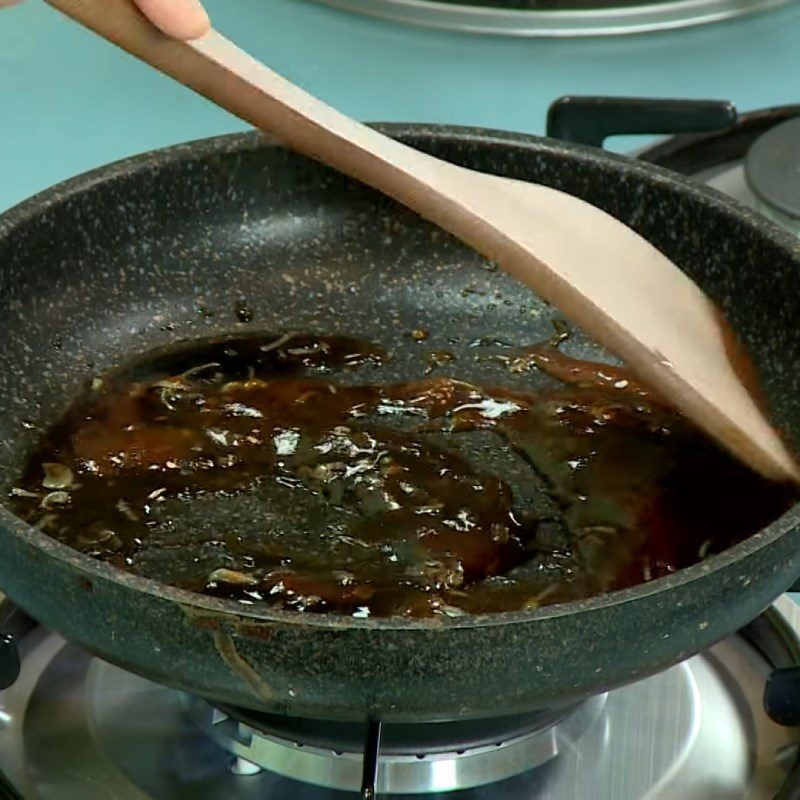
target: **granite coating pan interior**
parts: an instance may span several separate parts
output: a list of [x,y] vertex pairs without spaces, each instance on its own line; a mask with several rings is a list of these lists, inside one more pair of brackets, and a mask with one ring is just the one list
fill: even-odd
[[[422,374],[422,350],[407,333],[422,326],[430,332],[426,347],[446,347],[457,356],[451,372],[467,378],[510,380],[499,364],[477,360],[469,343],[486,336],[523,344],[549,337],[555,311],[456,241],[371,191],[250,134],[196,143],[123,162],[55,188],[0,217],[0,306],[4,346],[0,385],[0,464],[6,490],[38,432],[92,376],[136,354],[170,342],[236,331],[313,331],[363,336],[390,347],[395,356],[386,377],[408,378]],[[737,547],[667,579],[580,603],[506,615],[426,620],[367,620],[255,610],[170,589],[80,556],[0,512],[0,587],[34,616],[87,648],[146,676],[229,704],[315,717],[349,719],[377,713],[389,720],[485,717],[561,705],[655,671],[707,646],[759,614],[799,573],[797,509]],[[800,387],[800,338],[794,330],[800,304],[800,253],[794,240],[719,196],[657,169],[601,153],[533,138],[472,130],[395,126],[387,130],[432,153],[474,168],[554,186],[585,198],[635,227],[687,271],[719,302],[759,363],[776,419],[796,444],[800,439],[796,399]],[[579,332],[569,345],[577,355],[603,357]],[[252,323],[238,323],[234,308],[244,300],[255,314]]]

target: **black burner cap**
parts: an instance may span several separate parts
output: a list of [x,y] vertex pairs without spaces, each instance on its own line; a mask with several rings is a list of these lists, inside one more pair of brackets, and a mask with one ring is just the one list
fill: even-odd
[[761,201],[786,215],[800,219],[800,116],[774,127],[759,137],[749,150],[745,162],[745,173],[750,188]]

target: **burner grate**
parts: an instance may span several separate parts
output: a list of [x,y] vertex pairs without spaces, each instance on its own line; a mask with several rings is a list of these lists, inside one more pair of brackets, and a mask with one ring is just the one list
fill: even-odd
[[361,793],[363,799],[385,794],[423,794],[463,790],[500,782],[549,762],[566,747],[572,746],[600,715],[607,696],[601,695],[570,709],[496,719],[424,724],[381,723],[378,719],[362,724],[288,718],[233,709],[218,709],[197,698],[186,697],[187,709],[202,731],[241,761],[306,784],[337,790]]

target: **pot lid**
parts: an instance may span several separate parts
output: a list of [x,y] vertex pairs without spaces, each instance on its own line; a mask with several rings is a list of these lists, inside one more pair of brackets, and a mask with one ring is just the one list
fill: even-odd
[[400,22],[430,27],[468,32],[520,36],[555,37],[641,33],[714,22],[784,5],[794,0],[316,0],[350,11]]

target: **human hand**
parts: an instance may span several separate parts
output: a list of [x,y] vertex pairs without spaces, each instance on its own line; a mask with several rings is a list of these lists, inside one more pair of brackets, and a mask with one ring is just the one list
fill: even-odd
[[[187,40],[198,38],[207,32],[210,26],[208,15],[199,0],[133,0],[136,4],[152,23],[166,34],[176,39]],[[0,8],[17,4],[22,0],[0,0]]]
[[195,39],[205,34],[210,28],[209,18],[200,0],[133,0],[136,4],[152,23],[162,30],[167,35],[177,39],[186,40]]

